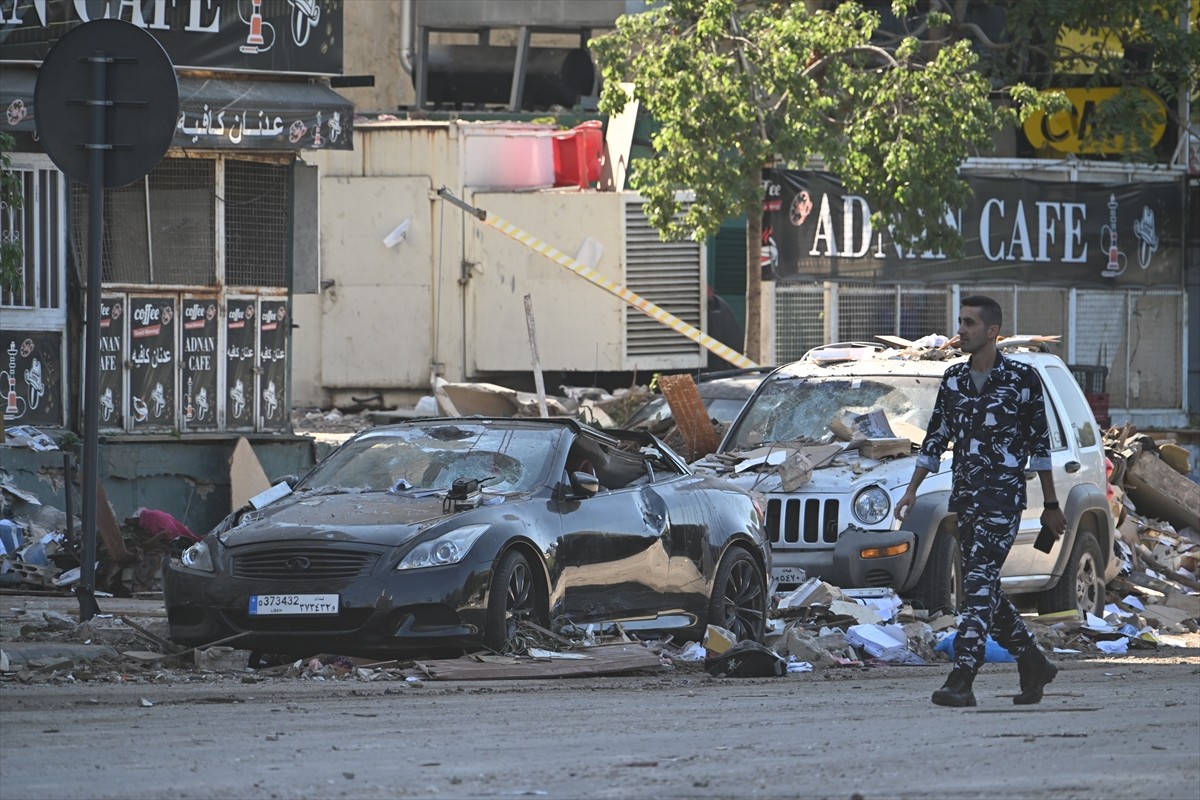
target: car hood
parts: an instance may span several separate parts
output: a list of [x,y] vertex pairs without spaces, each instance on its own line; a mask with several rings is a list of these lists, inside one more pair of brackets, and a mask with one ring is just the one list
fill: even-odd
[[[906,485],[911,479],[918,454],[878,460],[861,457],[857,450],[844,450],[824,464],[813,469],[810,480],[794,490],[798,493],[809,493],[829,495],[851,493],[861,487],[871,484],[879,485],[889,491]],[[783,493],[780,466],[755,466],[738,473],[726,472],[716,473],[713,469],[717,464],[711,457],[691,465],[696,471],[711,474],[719,474],[740,488],[765,493]]]
[[[408,496],[382,492],[317,495],[291,495],[262,509],[245,513],[238,524],[220,537],[227,547],[312,538],[328,541],[349,541],[396,546],[411,540],[431,525],[455,515],[445,513],[442,496]],[[471,512],[458,512],[457,517]]]

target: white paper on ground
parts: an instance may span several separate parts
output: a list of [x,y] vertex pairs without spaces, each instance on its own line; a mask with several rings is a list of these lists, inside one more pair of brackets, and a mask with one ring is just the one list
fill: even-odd
[[1124,637],[1114,640],[1102,640],[1096,642],[1096,647],[1103,652],[1109,654],[1123,654],[1127,652],[1128,648],[1128,639]]
[[1121,602],[1130,607],[1140,610],[1145,610],[1145,606],[1137,596],[1130,594],[1124,597]]

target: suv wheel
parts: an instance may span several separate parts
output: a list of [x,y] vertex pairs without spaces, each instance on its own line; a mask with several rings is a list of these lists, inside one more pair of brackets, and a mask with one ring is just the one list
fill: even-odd
[[1038,609],[1040,614],[1046,614],[1070,610],[1101,615],[1104,607],[1105,595],[1100,547],[1093,533],[1085,530],[1079,530],[1069,560],[1058,584],[1038,595]]
[[912,591],[912,599],[916,607],[928,609],[931,618],[940,613],[957,613],[962,591],[962,566],[961,549],[957,536],[946,530],[942,530],[937,535],[921,576]]

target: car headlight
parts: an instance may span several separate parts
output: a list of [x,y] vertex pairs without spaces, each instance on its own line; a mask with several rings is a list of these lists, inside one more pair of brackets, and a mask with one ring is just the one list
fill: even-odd
[[857,519],[867,525],[876,525],[885,519],[889,513],[891,504],[889,494],[876,485],[862,490],[853,500],[853,512]]
[[208,572],[215,572],[211,550],[206,542],[202,541],[191,546],[184,551],[181,557],[182,564],[191,569]]
[[397,566],[396,570],[413,569],[447,565],[457,563],[463,559],[474,543],[491,525],[485,524],[464,526],[431,541],[418,545],[403,558]]

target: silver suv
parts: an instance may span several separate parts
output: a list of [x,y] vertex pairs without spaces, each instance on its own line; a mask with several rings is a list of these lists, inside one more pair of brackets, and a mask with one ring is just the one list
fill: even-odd
[[[844,588],[889,587],[929,612],[957,609],[962,585],[960,549],[954,513],[947,509],[951,478],[949,451],[940,471],[923,481],[914,507],[902,524],[891,513],[909,482],[944,370],[963,357],[937,351],[903,352],[854,347],[808,353],[804,359],[779,368],[758,387],[728,431],[717,452],[692,465],[699,471],[715,472],[767,496],[767,526],[779,588],[785,590],[814,575]],[[1073,609],[1101,614],[1105,601],[1105,584],[1118,573],[1121,563],[1115,552],[1116,529],[1108,501],[1105,456],[1099,430],[1085,396],[1069,369],[1056,355],[1027,349],[1007,354],[1036,368],[1045,390],[1056,490],[1067,518],[1066,534],[1047,555],[1032,547],[1040,528],[1041,488],[1034,472],[1028,472],[1028,506],[1000,578],[1009,595],[1034,594],[1041,614]],[[864,453],[884,453],[888,448],[860,447],[837,438],[835,421],[882,411],[895,436],[912,440],[898,454],[869,458]],[[812,461],[811,478],[795,480],[797,452]]]

